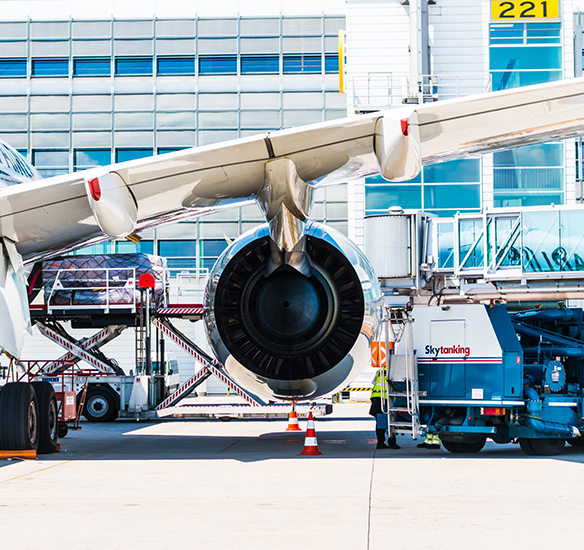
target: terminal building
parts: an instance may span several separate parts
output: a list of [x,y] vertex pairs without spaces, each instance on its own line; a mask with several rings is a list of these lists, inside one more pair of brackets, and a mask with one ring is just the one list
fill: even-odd
[[[582,74],[582,24],[578,0],[532,1],[533,9],[518,2],[447,0],[333,0],[299,1],[139,2],[115,0],[108,2],[3,1],[3,20],[0,24],[0,138],[15,146],[46,176],[306,124],[386,109],[574,77]],[[391,206],[421,209],[443,216],[495,207],[579,203],[583,197],[581,140],[568,140],[424,167],[421,174],[411,182],[391,183],[377,176],[318,191],[313,217],[347,234],[362,247],[364,216],[384,212]],[[166,256],[173,272],[210,268],[228,242],[264,220],[253,201],[247,206],[144,232],[140,244],[118,240],[81,251],[86,253],[145,252]],[[35,346],[25,350],[36,357],[55,353],[34,338]],[[120,348],[122,367],[132,359]]]

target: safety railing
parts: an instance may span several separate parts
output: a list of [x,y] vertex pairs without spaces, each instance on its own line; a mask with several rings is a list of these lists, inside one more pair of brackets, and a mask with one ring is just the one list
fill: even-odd
[[368,72],[360,74],[347,75],[347,88],[349,92],[349,103],[356,111],[368,109],[377,110],[400,105],[404,103],[420,103],[448,99],[491,91],[492,87],[491,75],[481,74],[464,74],[414,75],[386,72]]
[[45,292],[45,304],[49,314],[56,310],[71,309],[98,309],[103,310],[107,313],[112,309],[130,309],[135,313],[140,300],[139,292],[136,288],[136,268],[100,268],[96,267],[87,269],[71,268],[43,269],[43,278],[49,287]]

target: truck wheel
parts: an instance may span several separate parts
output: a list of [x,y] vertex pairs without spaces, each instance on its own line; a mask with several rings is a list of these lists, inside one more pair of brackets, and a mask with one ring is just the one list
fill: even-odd
[[557,455],[561,453],[565,445],[565,440],[561,438],[545,438],[539,439],[535,438],[530,440],[531,445],[534,451],[534,454],[538,456],[553,456]]
[[37,450],[39,442],[39,418],[37,397],[31,384],[22,382],[7,383],[0,392],[0,450]]
[[450,452],[456,454],[476,454],[482,450],[486,442],[486,438],[483,438],[478,441],[472,442],[451,442],[442,440],[442,445]]
[[39,426],[39,435],[38,452],[41,454],[48,454],[56,451],[58,436],[58,413],[57,402],[53,386],[49,382],[32,382],[31,384],[35,391],[38,400]]
[[525,438],[519,438],[519,444],[521,448],[524,453],[530,456],[534,456],[535,452],[532,446],[531,445],[531,439]]
[[97,387],[93,388],[89,387],[87,394],[83,414],[88,421],[95,422],[110,422],[115,420],[118,416],[115,400],[109,391],[103,388]]
[[58,430],[58,438],[63,438],[67,436],[69,429],[68,425],[65,423],[59,423]]

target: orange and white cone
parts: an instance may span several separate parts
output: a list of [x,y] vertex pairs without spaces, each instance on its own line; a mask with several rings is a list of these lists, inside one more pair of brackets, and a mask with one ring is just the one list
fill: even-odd
[[295,409],[295,405],[296,404],[292,403],[292,409],[289,415],[289,423],[287,429],[286,427],[286,431],[302,431],[299,425],[297,414]]
[[312,412],[309,412],[308,423],[305,440],[304,449],[299,455],[313,455],[321,455],[325,454],[319,451]]

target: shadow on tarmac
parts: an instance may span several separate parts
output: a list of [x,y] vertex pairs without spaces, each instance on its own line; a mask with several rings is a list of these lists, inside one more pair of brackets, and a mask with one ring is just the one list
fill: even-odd
[[[324,455],[316,457],[301,457],[297,455],[303,450],[305,432],[286,432],[282,421],[274,421],[274,431],[257,435],[238,435],[237,422],[231,424],[225,435],[216,433],[221,427],[221,422],[205,420],[207,430],[211,428],[215,433],[209,435],[197,433],[190,435],[184,433],[193,421],[175,421],[183,433],[171,434],[148,433],[152,429],[156,430],[161,422],[118,422],[98,425],[85,423],[82,431],[71,433],[61,441],[63,452],[49,455],[40,455],[38,459],[47,461],[80,460],[233,460],[243,462],[254,462],[283,459],[362,459],[374,458],[378,460],[406,459],[427,460],[463,460],[471,458],[475,460],[534,460],[551,459],[584,464],[584,449],[573,447],[567,444],[562,454],[554,457],[526,456],[517,444],[498,445],[490,441],[479,454],[451,454],[443,448],[439,450],[418,449],[417,445],[421,440],[414,441],[408,436],[397,437],[401,450],[376,450],[373,429],[361,430],[327,430],[326,422],[317,422],[317,436],[319,449]],[[16,463],[0,461],[0,467]],[[215,426],[209,426],[209,422],[216,422]],[[255,421],[246,418],[246,423]]]

